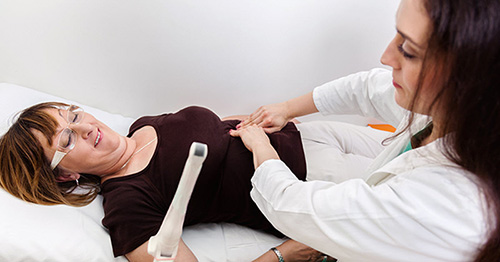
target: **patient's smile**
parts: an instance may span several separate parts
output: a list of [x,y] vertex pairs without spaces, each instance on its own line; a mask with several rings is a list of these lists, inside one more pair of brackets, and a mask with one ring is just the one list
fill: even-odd
[[101,133],[99,129],[97,129],[97,133],[96,140],[95,139],[94,147],[95,147],[99,144],[101,137]]

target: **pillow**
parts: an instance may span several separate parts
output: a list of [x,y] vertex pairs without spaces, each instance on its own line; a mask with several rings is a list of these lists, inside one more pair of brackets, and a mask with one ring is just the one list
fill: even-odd
[[[0,261],[49,261],[53,262],[64,261],[127,261],[125,257],[113,258],[110,236],[100,222],[104,215],[102,205],[102,197],[100,196],[88,206],[78,208],[63,205],[53,206],[45,206],[28,203],[17,199],[0,188],[0,205],[3,209],[0,215]],[[185,228],[182,236],[185,242],[195,254],[200,262],[211,261],[217,262],[226,261],[230,262],[251,261],[272,247],[280,244],[283,240],[270,235],[233,224],[222,223],[198,225]],[[58,101],[81,106],[87,111],[121,134],[126,134],[130,125],[134,119],[107,112],[38,91],[12,84],[0,83],[0,136],[8,129],[16,114],[23,109],[40,102],[53,101]]]
[[22,110],[28,107],[41,102],[64,102],[70,104],[80,105],[85,111],[90,113],[119,133],[124,134],[128,133],[128,128],[135,119],[126,117],[116,114],[112,114],[99,109],[77,103],[77,102],[72,101],[31,89],[11,84],[4,83],[0,83],[0,132],[0,136],[7,131],[11,124],[15,115]]
[[[0,205],[3,210],[0,214],[0,261],[128,261],[123,257],[113,258],[110,238],[107,231],[101,224],[101,220],[104,215],[101,195],[88,206],[79,208],[62,205],[52,206],[37,205],[25,202],[11,195],[4,190],[0,190]],[[0,87],[0,134],[6,133],[16,114],[23,109],[40,102],[57,101],[80,105],[71,101],[23,87],[2,83]],[[107,123],[118,132],[125,134],[134,119],[111,114],[101,110],[87,106],[81,105],[86,111]]]

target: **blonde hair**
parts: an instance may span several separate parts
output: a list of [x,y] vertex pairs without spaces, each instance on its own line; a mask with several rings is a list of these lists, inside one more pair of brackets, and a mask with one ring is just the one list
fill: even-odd
[[49,144],[52,144],[52,137],[55,135],[58,124],[56,120],[46,112],[46,109],[53,108],[57,108],[68,105],[63,103],[49,102],[35,105],[22,111],[5,135],[0,138],[0,186],[11,194],[25,201],[38,204],[49,205],[63,204],[75,206],[83,206],[88,204],[94,200],[99,191],[99,177],[81,174],[80,185],[87,190],[82,193],[75,193],[74,191],[77,186],[75,182],[57,182],[56,178],[59,173],[58,169],[51,170],[49,160],[45,157],[44,150],[40,142],[33,133],[33,129],[41,132],[47,140]]

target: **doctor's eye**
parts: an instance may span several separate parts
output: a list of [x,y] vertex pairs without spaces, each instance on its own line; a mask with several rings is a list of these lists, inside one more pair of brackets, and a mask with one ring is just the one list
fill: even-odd
[[412,59],[416,56],[409,53],[405,50],[404,51],[403,44],[399,44],[397,47],[399,52],[406,58],[408,59]]

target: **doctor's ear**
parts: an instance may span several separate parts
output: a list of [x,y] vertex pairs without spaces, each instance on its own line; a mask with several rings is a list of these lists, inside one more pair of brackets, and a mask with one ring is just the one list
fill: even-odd
[[65,182],[78,180],[80,178],[80,174],[75,172],[67,171],[61,169],[60,171],[59,169],[59,174],[56,178],[56,181],[59,182]]

